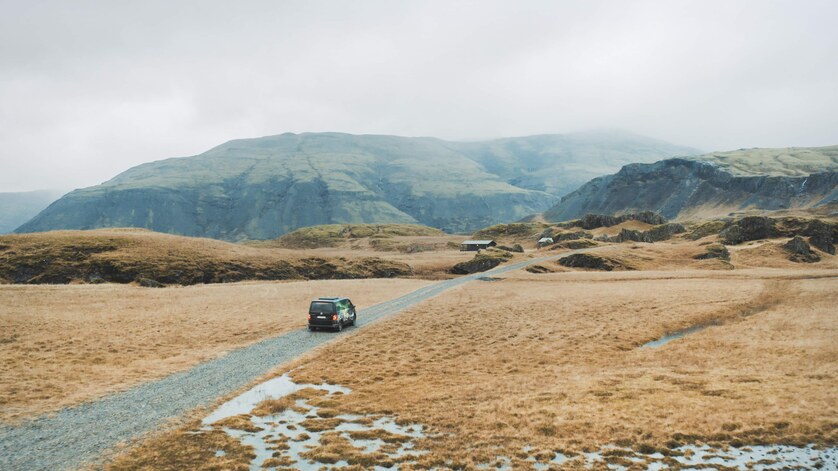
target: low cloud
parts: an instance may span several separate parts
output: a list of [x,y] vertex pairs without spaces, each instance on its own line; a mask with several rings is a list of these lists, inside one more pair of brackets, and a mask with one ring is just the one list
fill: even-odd
[[838,144],[838,86],[838,32],[833,25],[838,13],[837,2],[750,1],[652,2],[595,1],[355,2],[107,2],[3,2],[0,28],[0,191],[81,187],[99,183],[134,165],[162,158],[196,154],[229,139],[287,132],[326,131],[434,136],[451,139],[472,139],[605,128],[619,128],[709,150],[749,147],[809,146]]

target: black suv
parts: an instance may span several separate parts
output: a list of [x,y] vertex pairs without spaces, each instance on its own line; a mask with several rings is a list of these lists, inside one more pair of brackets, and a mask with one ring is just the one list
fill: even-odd
[[313,331],[319,328],[328,328],[340,332],[345,325],[355,325],[357,315],[354,304],[348,298],[342,297],[321,297],[311,302],[308,318],[308,328]]

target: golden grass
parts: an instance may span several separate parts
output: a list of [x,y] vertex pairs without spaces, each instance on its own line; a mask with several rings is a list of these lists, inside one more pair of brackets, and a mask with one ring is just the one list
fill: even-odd
[[0,420],[13,421],[78,403],[155,378],[186,369],[200,362],[222,355],[226,352],[306,325],[308,302],[316,296],[347,295],[361,308],[395,297],[426,285],[422,280],[378,279],[299,282],[257,282],[192,286],[179,288],[151,289],[120,285],[0,285]]
[[[416,443],[433,452],[420,458],[418,469],[440,466],[469,469],[507,455],[515,468],[530,469],[521,447],[534,446],[529,455],[551,456],[556,449],[572,454],[614,444],[651,452],[693,442],[717,444],[838,444],[838,407],[833,399],[838,380],[838,346],[835,342],[838,270],[831,259],[827,265],[728,270],[670,269],[699,249],[701,243],[620,245],[623,252],[641,251],[658,270],[615,272],[512,273],[498,283],[473,283],[445,294],[284,367],[299,382],[331,382],[352,388],[353,392],[327,404],[334,412],[364,414],[394,414],[405,423],[424,423],[433,437]],[[147,461],[150,453],[161,446],[181,450],[171,438],[180,432],[164,432],[118,458],[116,469]],[[658,348],[639,348],[643,343],[694,325],[713,326]],[[312,450],[312,457],[355,456],[344,442],[333,441]],[[311,419],[307,425],[326,431],[335,419]],[[616,455],[605,457],[612,463],[627,461]],[[338,367],[332,358],[352,358]]]
[[[731,248],[732,271],[716,260],[694,260],[711,238],[648,244],[625,243],[597,248],[595,252],[633,264],[638,271],[596,272],[568,269],[547,261],[554,273],[515,272],[494,283],[474,282],[449,292],[281,367],[301,383],[336,383],[353,389],[338,401],[313,398],[331,417],[311,418],[304,425],[311,430],[329,431],[341,421],[332,417],[339,413],[397,415],[399,422],[424,424],[432,436],[415,444],[433,452],[420,458],[419,469],[437,466],[469,469],[507,455],[515,468],[529,468],[522,446],[535,447],[530,454],[546,456],[557,450],[576,453],[614,444],[651,452],[693,442],[729,445],[772,443],[838,445],[838,406],[833,399],[838,382],[837,258],[829,255],[816,265],[788,263],[772,241]],[[219,463],[205,456],[217,444],[185,434],[199,425],[199,416],[181,427],[155,435],[117,458],[112,469],[172,468],[211,469]],[[343,454],[359,459],[348,443],[333,437],[310,453],[327,461]],[[658,348],[639,348],[643,343],[694,325],[712,326]],[[370,456],[352,464],[362,467],[376,464]],[[241,453],[235,466],[246,465],[248,459]],[[616,455],[607,457],[614,464],[626,459]],[[350,359],[336,365],[334,358]]]
[[[354,389],[339,406],[347,412],[393,412],[406,421],[424,423],[446,438],[425,441],[435,454],[463,465],[491,461],[496,453],[514,457],[524,444],[547,450],[591,450],[608,443],[662,447],[675,442],[700,440],[721,443],[836,443],[838,416],[833,392],[838,384],[838,351],[834,306],[838,304],[834,272],[795,270],[781,274],[757,271],[734,277],[727,272],[695,272],[690,279],[667,278],[663,275],[578,273],[542,275],[490,284],[475,284],[432,300],[421,307],[321,351],[294,373],[295,381],[332,381]],[[671,331],[709,322],[722,324],[656,349],[641,349],[637,346]],[[328,359],[353,353],[353,363],[330,369]]]
[[347,252],[328,258],[313,256],[303,251],[253,247],[209,239],[171,235],[136,229],[104,229],[87,231],[57,231],[40,233],[4,235],[0,236],[0,283],[42,283],[61,284],[75,282],[98,282],[107,281],[121,283],[140,282],[145,279],[164,284],[184,285],[252,280],[337,279],[408,276],[412,273],[409,265],[392,263],[376,257],[360,257]]

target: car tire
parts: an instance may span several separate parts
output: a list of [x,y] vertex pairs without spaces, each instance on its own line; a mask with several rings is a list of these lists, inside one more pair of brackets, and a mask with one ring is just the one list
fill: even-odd
[[312,326],[308,326],[308,330],[312,332],[316,330],[316,328]]
[[357,314],[353,312],[353,314],[350,322],[349,325],[354,326],[356,325]]
[[337,332],[341,332],[343,327],[343,325],[341,321],[339,319],[338,322],[335,328],[336,333]]

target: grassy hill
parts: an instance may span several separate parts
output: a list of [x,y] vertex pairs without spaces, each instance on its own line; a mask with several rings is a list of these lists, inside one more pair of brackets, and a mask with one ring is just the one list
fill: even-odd
[[305,257],[274,249],[252,247],[209,239],[169,235],[138,229],[103,229],[88,231],[64,231],[0,236],[0,283],[40,283],[103,282],[128,283],[136,282],[147,285],[170,284],[184,285],[252,280],[318,279],[384,278],[409,275],[413,271],[408,264],[371,257]]

